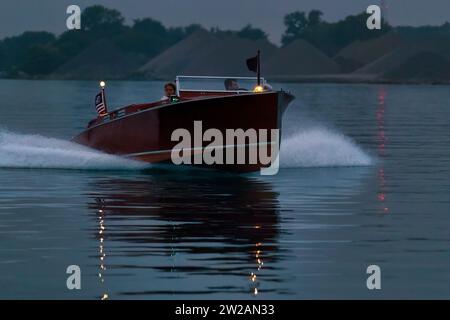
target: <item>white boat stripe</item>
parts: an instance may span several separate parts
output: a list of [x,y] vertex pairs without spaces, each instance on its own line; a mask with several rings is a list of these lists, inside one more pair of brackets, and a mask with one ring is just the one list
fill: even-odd
[[193,148],[183,148],[171,149],[152,151],[142,152],[138,153],[134,153],[123,155],[125,157],[133,157],[145,155],[158,154],[162,153],[171,152],[170,153],[174,151],[177,152],[184,150],[189,151],[193,151],[206,150],[220,148],[220,147],[225,148],[253,146],[275,144],[275,142],[263,142],[263,143],[241,144],[234,145],[216,146],[199,147]]

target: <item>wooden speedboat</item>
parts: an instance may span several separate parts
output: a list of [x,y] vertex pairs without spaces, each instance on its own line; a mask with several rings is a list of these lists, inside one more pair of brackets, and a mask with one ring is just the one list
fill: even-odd
[[[209,129],[217,129],[225,135],[226,129],[254,129],[258,131],[262,129],[282,129],[282,115],[295,96],[285,91],[264,90],[262,85],[249,90],[191,89],[183,86],[183,81],[190,79],[205,81],[209,79],[220,80],[220,77],[194,77],[178,76],[177,81],[177,95],[169,100],[140,104],[132,104],[104,114],[90,121],[86,129],[72,140],[78,143],[108,153],[151,163],[172,162],[172,152],[180,141],[173,141],[172,133],[176,130],[182,128],[190,132],[194,137],[194,123],[201,121],[203,133]],[[213,166],[223,169],[237,171],[254,171],[268,165],[259,163],[238,163],[216,164]],[[192,147],[190,156],[201,153],[208,143],[204,142],[201,146],[197,145]],[[250,143],[222,146],[225,148],[244,148],[248,150],[255,146]],[[251,81],[257,78],[241,78],[237,77],[232,79]]]

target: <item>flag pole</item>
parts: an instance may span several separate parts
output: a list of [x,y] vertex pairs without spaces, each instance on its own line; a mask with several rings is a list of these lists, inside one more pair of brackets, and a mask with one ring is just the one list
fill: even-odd
[[102,95],[103,104],[104,104],[106,112],[107,112],[108,109],[107,108],[106,97],[105,92],[105,88],[106,84],[105,81],[101,81],[100,84]]
[[261,78],[260,69],[260,50],[258,50],[257,53],[257,85],[260,86],[260,76]]
[[105,90],[106,89],[102,88],[103,101],[105,106],[105,110],[108,110],[107,107],[105,92]]

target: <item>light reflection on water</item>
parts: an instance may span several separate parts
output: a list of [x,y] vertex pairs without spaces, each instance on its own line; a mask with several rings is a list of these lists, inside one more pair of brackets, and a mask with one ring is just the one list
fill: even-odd
[[[157,274],[165,280],[161,289],[143,285],[141,290],[123,291],[122,295],[171,295],[202,294],[218,292],[251,293],[256,291],[260,281],[255,281],[264,263],[268,264],[267,277],[273,281],[277,279],[276,266],[270,267],[270,263],[278,260],[278,245],[279,223],[277,194],[265,183],[239,176],[217,175],[220,185],[210,174],[180,175],[162,173],[156,176],[137,179],[106,179],[95,182],[89,189],[96,191],[88,195],[92,200],[89,204],[94,220],[102,220],[102,225],[98,227],[99,246],[102,252],[100,258],[105,254],[105,259],[100,261],[100,270],[112,270],[113,275],[110,280],[106,271],[102,273],[101,280],[114,281],[114,270],[129,269],[147,270]],[[223,283],[219,280],[205,288],[203,283],[188,288],[175,290],[176,284],[181,275],[188,275],[192,278],[199,278],[219,276],[242,278],[241,281]],[[133,257],[133,266],[128,262],[121,262],[123,257]],[[177,261],[191,256],[190,262],[186,265]]]

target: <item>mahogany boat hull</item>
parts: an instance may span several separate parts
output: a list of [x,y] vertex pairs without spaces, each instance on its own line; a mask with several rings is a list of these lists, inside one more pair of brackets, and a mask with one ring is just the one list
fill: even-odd
[[[172,133],[177,129],[187,129],[194,138],[194,121],[201,121],[203,132],[211,128],[217,129],[224,134],[227,129],[256,129],[282,129],[282,115],[294,97],[290,94],[283,91],[273,91],[262,93],[252,93],[191,99],[178,102],[161,104],[128,114],[124,113],[120,116],[111,114],[100,121],[93,121],[87,129],[72,140],[75,142],[108,153],[151,163],[171,162],[172,149],[180,142],[171,140]],[[226,164],[213,166],[221,169],[244,172],[257,170],[265,166],[258,162],[253,164]],[[247,153],[254,146],[248,144],[237,146],[245,148]],[[202,152],[202,148],[198,150],[192,150],[193,154]]]

